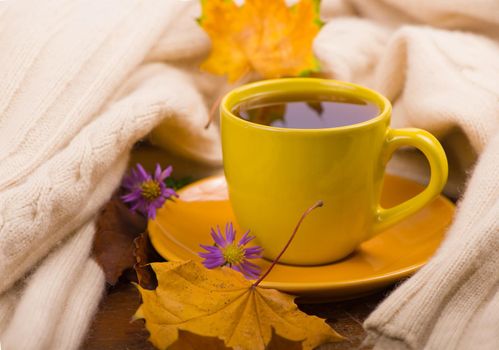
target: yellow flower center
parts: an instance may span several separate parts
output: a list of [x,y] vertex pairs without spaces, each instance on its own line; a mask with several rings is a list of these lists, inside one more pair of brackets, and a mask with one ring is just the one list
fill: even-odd
[[161,190],[160,186],[158,182],[154,180],[149,180],[142,182],[140,186],[141,192],[141,196],[146,199],[150,201],[151,201],[157,198],[161,195]]
[[233,243],[228,245],[223,249],[223,256],[227,264],[231,265],[239,263],[243,261],[244,255],[244,249]]

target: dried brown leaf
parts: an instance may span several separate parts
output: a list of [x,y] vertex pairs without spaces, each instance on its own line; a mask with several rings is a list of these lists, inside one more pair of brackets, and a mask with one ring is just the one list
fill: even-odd
[[149,264],[153,262],[160,262],[164,260],[157,252],[152,245],[149,236],[147,229],[146,231],[140,234],[134,241],[134,250],[133,254],[135,257],[136,261],[134,265],[134,269],[137,275],[138,283],[143,289],[154,290],[158,284],[156,276],[152,268]]
[[118,196],[114,196],[105,206],[101,212],[97,221],[97,228],[93,246],[93,253],[96,260],[104,271],[107,283],[114,286],[124,271],[130,268],[135,264],[134,249],[133,241],[138,235],[146,229],[147,221],[143,216],[134,213],[128,209],[126,205],[122,203]]

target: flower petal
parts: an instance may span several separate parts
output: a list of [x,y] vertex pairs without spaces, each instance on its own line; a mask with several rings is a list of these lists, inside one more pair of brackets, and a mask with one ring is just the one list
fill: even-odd
[[241,267],[237,265],[234,265],[230,266],[232,269],[244,274],[241,268],[239,268]]
[[258,277],[260,273],[260,269],[258,266],[251,263],[247,261],[243,261],[240,265],[240,267],[244,274],[249,277]]
[[162,191],[163,193],[163,194],[166,198],[173,197],[178,197],[178,194],[172,189],[167,187]]
[[244,248],[245,250],[246,251],[252,253],[259,253],[263,251],[263,248],[259,246],[251,246],[253,247],[248,247]]
[[252,236],[249,236],[250,230],[248,230],[242,237],[239,241],[238,245],[239,243],[240,247],[241,245],[245,245],[256,237]]
[[215,261],[205,260],[202,262],[204,266],[210,269],[216,268],[222,266],[223,266],[223,261],[222,264],[220,264],[217,262]]
[[225,259],[221,256],[216,256],[216,254],[214,253],[203,253],[206,255],[210,255],[204,259],[209,262],[215,262],[219,265],[222,265],[226,263]]
[[244,255],[246,259],[255,259],[260,258],[262,257],[263,249],[259,247],[253,247],[249,248],[246,248],[245,251]]
[[139,174],[142,179],[143,180],[141,181],[148,180],[152,179],[151,175],[148,173],[147,172],[140,163],[137,163],[137,167]]
[[147,215],[149,219],[154,220],[156,217],[156,208],[152,205],[150,205],[147,210]]
[[202,252],[197,254],[199,255],[199,256],[207,260],[214,261],[216,261],[221,265],[225,263],[225,259],[222,256],[212,252]]
[[211,255],[206,259],[208,260],[212,260],[216,261],[221,265],[226,263],[226,261],[223,256],[222,254],[216,253],[206,253]]
[[159,180],[159,179],[161,175],[161,171],[162,173],[161,167],[159,163],[156,163],[156,166],[154,175],[154,179],[155,179],[161,182],[163,180]]
[[260,270],[260,267],[257,265],[247,260],[245,260],[241,263],[246,269],[246,267],[252,269],[256,270]]
[[166,200],[164,197],[159,197],[148,203],[152,206],[157,209],[160,209],[162,207]]
[[224,236],[219,226],[217,224],[217,233],[221,242],[221,244],[219,244],[220,247],[225,248],[229,243],[225,237]]
[[211,232],[210,232],[213,239],[216,245],[220,246],[221,247],[225,247],[226,245],[225,241],[222,237],[217,234],[213,228],[211,228]]
[[206,250],[210,252],[220,252],[220,248],[216,246],[211,246],[200,244],[201,247]]
[[121,199],[125,202],[129,202],[141,199],[142,198],[141,195],[140,191],[134,191],[130,193],[125,195],[121,196]]
[[164,169],[162,173],[160,173],[159,177],[155,177],[160,181],[163,181],[170,176],[173,170],[172,166],[171,165]]
[[227,222],[225,231],[226,239],[229,244],[233,243],[235,238],[235,231],[233,227],[232,222]]

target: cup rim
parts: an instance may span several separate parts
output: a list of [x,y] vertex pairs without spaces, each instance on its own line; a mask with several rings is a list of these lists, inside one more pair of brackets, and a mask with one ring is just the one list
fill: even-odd
[[[227,116],[233,121],[243,126],[257,129],[277,132],[294,133],[309,133],[339,132],[348,131],[353,129],[364,128],[390,118],[392,107],[390,101],[384,96],[376,91],[360,85],[339,80],[319,78],[299,78],[292,77],[288,78],[284,78],[264,80],[251,83],[240,86],[232,90],[225,95],[220,105],[220,109],[221,115]],[[293,92],[299,92],[302,85],[314,86],[321,88],[325,91],[337,91],[347,93],[357,93],[369,101],[377,105],[380,111],[377,116],[362,122],[338,127],[309,129],[299,128],[287,128],[265,125],[252,122],[239,117],[232,113],[232,109],[239,103],[244,96],[261,95],[273,90],[278,92],[277,87],[289,86]]]

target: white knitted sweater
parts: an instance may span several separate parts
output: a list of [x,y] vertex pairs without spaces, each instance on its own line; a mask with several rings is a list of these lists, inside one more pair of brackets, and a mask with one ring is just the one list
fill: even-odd
[[78,347],[97,306],[104,288],[103,273],[90,256],[96,214],[120,182],[131,146],[162,120],[172,129],[164,143],[176,154],[195,162],[220,164],[217,130],[204,130],[207,114],[200,80],[177,67],[206,52],[210,44],[195,22],[192,3],[160,0],[19,0],[0,3],[0,325],[0,342],[4,349],[73,349]]
[[[370,334],[366,343],[377,349],[437,349],[499,349],[499,219],[499,41],[499,2],[492,0],[469,1],[463,0],[352,0],[326,2],[322,13],[332,19],[318,36],[315,51],[332,77],[364,83],[384,93],[394,104],[392,125],[424,128],[435,134],[444,144],[450,163],[450,185],[446,190],[453,195],[464,195],[459,204],[455,219],[443,244],[433,259],[419,272],[396,290],[369,316],[364,325]],[[393,166],[395,170],[415,178],[422,178],[420,169],[424,169],[424,163],[415,155],[409,153]],[[480,156],[478,164],[473,168],[474,161]]]
[[[104,274],[90,256],[96,214],[120,182],[131,146],[162,121],[162,129],[169,131],[160,143],[172,153],[191,162],[213,166],[220,163],[219,139],[214,127],[204,131],[208,104],[224,88],[219,80],[196,71],[210,44],[194,20],[197,9],[194,2],[175,0],[0,0],[0,342],[4,349],[78,349],[104,290]],[[420,272],[394,292],[365,323],[371,334],[369,342],[381,349],[466,349],[480,341],[489,349],[499,348],[499,274],[499,84],[499,7],[497,1],[406,0],[323,1],[322,14],[329,21],[315,41],[315,51],[328,75],[368,85],[386,94],[394,103],[393,125],[422,127],[436,134],[446,146],[451,164],[451,185],[448,193],[458,194],[464,186],[463,174],[473,174],[449,235],[436,257]],[[393,166],[395,170],[420,179],[418,157],[410,152]],[[474,171],[469,170],[479,154],[482,158]]]

